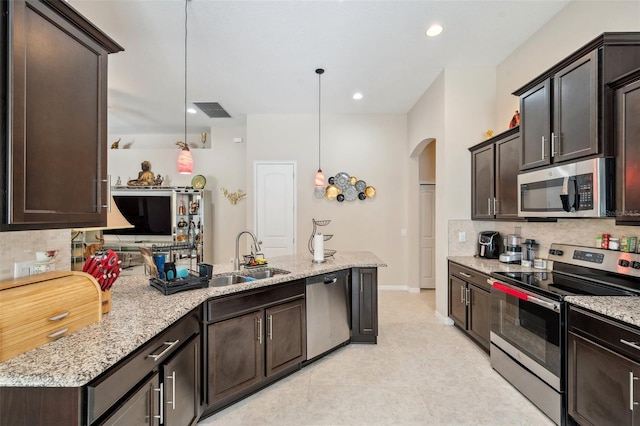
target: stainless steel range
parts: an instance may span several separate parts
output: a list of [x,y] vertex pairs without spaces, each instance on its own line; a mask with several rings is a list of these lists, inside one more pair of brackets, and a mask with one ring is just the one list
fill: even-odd
[[490,355],[492,367],[504,377],[557,424],[567,424],[566,396],[567,368],[566,320],[567,314],[565,295],[640,296],[640,254],[622,252],[553,243],[549,251],[549,260],[553,261],[552,271],[532,272],[495,272],[491,274],[491,342]]

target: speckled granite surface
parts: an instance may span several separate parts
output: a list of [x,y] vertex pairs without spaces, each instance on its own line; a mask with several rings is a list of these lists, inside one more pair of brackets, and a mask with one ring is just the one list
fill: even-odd
[[579,306],[604,315],[624,322],[640,328],[640,297],[624,296],[567,296],[565,300],[574,305]]
[[488,259],[471,256],[449,256],[448,260],[452,261],[484,273],[488,275],[492,272],[515,272],[530,271],[537,272],[544,271],[541,269],[536,269],[528,267],[524,267],[518,264],[509,264],[503,263],[496,259]]
[[[275,276],[271,278],[228,286],[190,290],[166,296],[150,286],[147,278],[142,276],[120,277],[112,289],[112,309],[100,321],[0,364],[0,386],[76,387],[84,385],[109,368],[203,302],[210,298],[353,267],[383,267],[387,265],[371,252],[338,252],[334,257],[321,264],[312,263],[312,254],[285,256],[270,259],[268,266],[288,270],[290,274]],[[214,265],[214,275],[232,272],[232,265]]]

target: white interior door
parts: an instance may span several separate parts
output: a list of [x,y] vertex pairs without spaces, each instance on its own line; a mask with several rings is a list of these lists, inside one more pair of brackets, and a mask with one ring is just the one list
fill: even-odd
[[426,185],[424,184],[420,186],[420,283],[420,288],[435,288],[435,270],[434,266],[435,246],[435,185]]
[[257,238],[262,241],[262,251],[267,259],[274,256],[295,254],[296,206],[295,193],[295,162],[255,162],[255,229]]

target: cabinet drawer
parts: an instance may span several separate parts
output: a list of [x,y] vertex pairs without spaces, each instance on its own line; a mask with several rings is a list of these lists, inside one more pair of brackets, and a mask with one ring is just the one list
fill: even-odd
[[491,287],[487,282],[489,276],[479,272],[478,271],[458,264],[453,262],[449,262],[449,274],[467,282],[472,283],[486,290],[486,291],[490,291]]
[[245,313],[277,303],[297,298],[304,297],[305,291],[305,287],[304,280],[299,280],[279,285],[270,286],[259,290],[246,292],[209,300],[207,303],[207,322],[215,322]]
[[25,279],[11,280],[5,281],[0,290],[0,300],[2,300],[2,310],[0,314],[0,361],[3,361],[77,330],[101,319],[101,292],[95,280],[86,274],[76,272],[43,274]]
[[152,372],[161,363],[174,353],[193,335],[199,333],[200,327],[200,316],[197,308],[168,329],[161,333],[145,344],[87,386],[87,405],[88,425],[93,422],[109,410],[119,399],[123,397],[142,380]]
[[[600,344],[637,362],[640,362],[640,330],[634,328],[617,322],[615,320],[602,316],[571,306],[569,316],[569,330],[574,333],[595,341]],[[637,348],[630,345],[634,344]]]

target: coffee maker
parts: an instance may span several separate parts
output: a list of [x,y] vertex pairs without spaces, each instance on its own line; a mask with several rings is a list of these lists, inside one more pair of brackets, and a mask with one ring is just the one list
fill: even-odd
[[498,259],[501,251],[501,241],[500,234],[496,231],[484,231],[479,233],[478,238],[478,256],[483,258],[492,259]]
[[499,257],[500,262],[516,264],[520,264],[522,259],[522,248],[520,244],[520,236],[516,234],[508,234],[504,240],[504,244],[505,250]]

